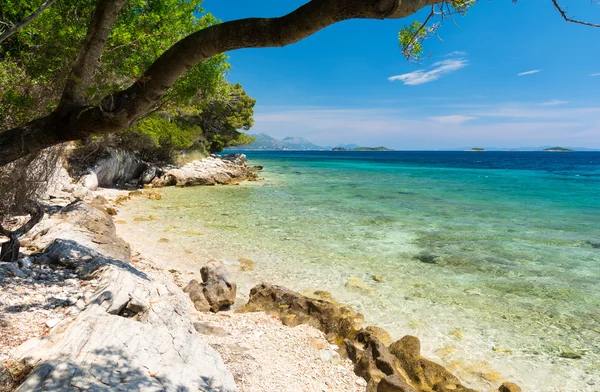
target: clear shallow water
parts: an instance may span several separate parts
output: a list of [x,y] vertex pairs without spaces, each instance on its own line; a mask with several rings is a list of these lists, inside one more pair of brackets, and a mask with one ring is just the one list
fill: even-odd
[[[152,211],[164,221],[138,223],[168,233],[171,240],[208,257],[218,257],[234,264],[238,257],[251,257],[257,269],[247,277],[251,280],[270,280],[297,290],[325,289],[365,313],[369,322],[387,327],[396,338],[408,333],[421,337],[424,352],[449,367],[472,385],[481,388],[497,387],[504,378],[519,382],[526,391],[600,391],[600,153],[467,152],[247,152],[252,164],[265,165],[264,181],[237,186],[164,190],[165,196]],[[564,359],[560,355],[569,352],[583,356],[579,359]],[[384,277],[381,284],[371,279],[372,274]]]

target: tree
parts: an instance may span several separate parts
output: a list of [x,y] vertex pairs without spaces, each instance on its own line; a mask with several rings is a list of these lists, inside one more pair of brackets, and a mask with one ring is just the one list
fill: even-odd
[[[19,158],[57,144],[92,136],[113,133],[126,128],[156,108],[182,76],[199,64],[213,57],[234,49],[284,46],[298,41],[332,24],[355,18],[385,19],[406,17],[429,5],[435,13],[436,6],[442,10],[442,16],[449,15],[472,4],[476,0],[312,0],[288,14],[277,18],[250,18],[209,25],[180,39],[149,65],[137,79],[127,87],[110,92],[100,99],[90,99],[89,91],[104,50],[109,40],[121,33],[115,23],[124,7],[134,7],[133,12],[125,12],[126,17],[137,18],[136,7],[144,7],[145,1],[99,0],[93,13],[79,52],[72,65],[58,104],[47,114],[25,124],[0,133],[0,167]],[[426,26],[425,22],[421,27],[414,27],[414,38],[407,41],[406,46],[420,39]],[[555,0],[551,0],[566,20],[573,21]],[[186,2],[182,1],[179,6],[184,6]],[[125,54],[124,61],[130,57]]]

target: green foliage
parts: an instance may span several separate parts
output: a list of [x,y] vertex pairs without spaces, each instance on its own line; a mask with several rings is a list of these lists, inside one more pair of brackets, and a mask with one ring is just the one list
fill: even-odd
[[127,130],[119,133],[114,137],[112,137],[114,146],[119,148],[133,151],[144,160],[148,161],[171,162],[178,151],[189,149],[200,136],[202,132],[200,128],[191,124],[184,124],[183,122],[160,115],[154,115],[144,120]]
[[476,0],[448,0],[437,5],[432,5],[430,14],[425,21],[415,21],[410,24],[403,27],[398,33],[399,45],[404,56],[410,60],[418,60],[422,57],[423,51],[423,43],[430,35],[435,34],[446,18],[456,15],[464,16]]
[[203,129],[204,140],[202,142],[206,145],[209,152],[218,152],[227,147],[247,144],[252,138],[239,131],[240,129],[245,130],[249,130],[253,124],[253,117],[256,100],[252,99],[243,89],[242,85],[238,83],[234,85],[230,84],[224,84],[217,95],[209,99],[199,102],[200,113],[191,119]]
[[[254,102],[240,86],[227,83],[224,76],[230,68],[226,55],[219,54],[193,67],[173,85],[159,104],[160,110],[125,131],[93,141],[94,145],[130,149],[149,161],[171,161],[178,151],[194,148],[205,153],[219,151],[226,147],[247,142],[249,137],[238,131],[252,127]],[[98,0],[57,0],[55,4],[39,16],[35,21],[0,45],[0,129],[6,129],[50,113],[57,103],[63,86],[85,36],[90,20]],[[217,23],[217,19],[201,9],[201,0],[129,0],[115,22],[103,52],[87,95],[90,105],[97,104],[100,99],[111,92],[125,88],[140,78],[153,61],[175,43],[189,34]],[[8,23],[20,21],[40,6],[42,0],[0,0],[0,20]]]
[[[55,4],[44,12],[31,24],[4,42],[0,49],[0,82],[0,104],[8,113],[20,113],[4,119],[3,129],[46,114],[57,103],[62,87],[82,43],[92,14],[97,4],[98,0],[57,0]],[[216,23],[216,19],[211,14],[195,17],[202,12],[200,0],[130,0],[124,7],[114,25],[94,76],[94,80],[88,92],[89,104],[95,104],[106,94],[126,87],[142,76],[143,71],[159,56],[176,42],[194,32]],[[226,56],[222,54],[213,57],[193,67],[170,89],[161,105],[174,105],[185,104],[200,91],[205,97],[215,93],[229,67]],[[38,7],[42,0],[1,0],[0,18],[10,23],[21,20]],[[13,91],[24,99],[4,99],[10,88],[6,86],[30,86]],[[4,69],[13,68],[9,73],[21,75],[17,80]],[[40,102],[42,96],[46,97]]]
[[233,85],[225,82],[219,86],[218,92],[208,98],[202,98],[198,95],[190,100],[189,105],[170,109],[159,112],[114,137],[109,137],[111,146],[133,150],[144,160],[151,161],[173,162],[179,152],[192,150],[205,154],[222,151],[224,148],[252,143],[254,139],[238,130],[248,130],[252,126],[255,100],[249,97],[240,84]]
[[400,31],[398,35],[400,46],[404,51],[409,52],[412,58],[418,59],[421,57],[423,50],[422,42],[426,35],[426,31],[423,27],[423,23],[419,21],[415,21],[411,24],[403,27]]

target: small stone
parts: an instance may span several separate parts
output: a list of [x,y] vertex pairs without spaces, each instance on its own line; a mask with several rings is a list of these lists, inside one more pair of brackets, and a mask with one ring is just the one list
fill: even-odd
[[29,256],[25,256],[17,260],[18,265],[20,269],[28,269],[32,268],[33,265],[31,260]]
[[159,219],[158,217],[154,215],[150,215],[149,218],[149,219],[154,220],[159,220]]
[[577,352],[571,351],[563,351],[558,355],[562,358],[571,359],[580,359],[582,358],[582,354]]
[[324,339],[319,339],[312,337],[308,339],[311,346],[319,350],[323,350],[326,346],[326,343],[322,340]]
[[157,241],[160,243],[169,243],[170,241],[169,239],[165,238],[161,238]]
[[127,222],[123,220],[115,220],[114,223],[119,224],[127,224]]
[[371,278],[373,281],[378,282],[383,282],[384,279],[383,278],[381,275],[372,275]]
[[133,220],[137,222],[149,221],[152,219],[145,217],[134,217],[134,219]]
[[499,389],[499,392],[522,392],[521,388],[515,384],[510,382],[506,382],[502,384]]
[[213,325],[207,322],[194,322],[193,324],[194,328],[197,332],[202,334],[223,337],[227,336],[228,334],[223,328]]
[[53,319],[49,319],[46,321],[46,325],[50,328],[52,328],[58,324],[61,320],[62,319],[55,318],[51,318]]
[[77,309],[82,310],[84,309],[86,305],[84,301],[80,299],[76,301],[75,306]]
[[42,254],[35,259],[35,263],[41,265],[49,265],[52,263],[50,258],[47,256],[48,255]]
[[113,216],[117,215],[118,212],[117,211],[114,207],[106,207],[105,210],[108,215]]

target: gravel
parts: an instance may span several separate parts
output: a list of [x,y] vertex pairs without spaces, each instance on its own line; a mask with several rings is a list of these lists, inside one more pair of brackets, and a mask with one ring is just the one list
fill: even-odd
[[[366,381],[354,374],[352,363],[347,359],[341,359],[334,345],[330,345],[320,331],[308,325],[301,325],[293,328],[285,326],[277,319],[262,313],[247,313],[237,314],[229,312],[215,314],[205,313],[197,313],[198,320],[204,327],[205,337],[211,346],[220,353],[226,365],[233,375],[240,392],[263,392],[279,391],[283,392],[360,391],[365,392]],[[205,328],[208,324],[213,328]]]

